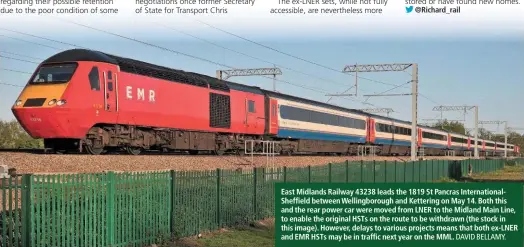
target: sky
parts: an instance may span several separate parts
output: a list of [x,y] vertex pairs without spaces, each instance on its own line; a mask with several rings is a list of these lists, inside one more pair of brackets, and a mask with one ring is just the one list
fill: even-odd
[[[410,39],[327,37],[305,37],[291,37],[269,34],[262,38],[249,32],[235,31],[236,35],[260,43],[267,48],[209,27],[195,31],[185,30],[183,24],[170,26],[176,30],[157,25],[147,28],[147,35],[130,32],[121,32],[116,28],[109,28],[98,24],[93,26],[102,30],[121,33],[128,38],[134,38],[158,46],[155,47],[98,31],[64,23],[55,25],[51,32],[49,28],[39,32],[36,28],[8,26],[0,24],[0,28],[5,28],[63,42],[59,43],[0,29],[0,56],[0,68],[9,69],[32,73],[36,68],[37,64],[14,60],[7,57],[31,61],[38,63],[62,50],[74,48],[71,44],[174,68],[215,76],[217,69],[226,69],[219,64],[237,68],[279,67],[284,74],[278,76],[276,88],[280,92],[324,102],[328,101],[327,93],[341,93],[355,84],[355,76],[341,72],[346,64],[418,63],[419,80],[418,121],[440,118],[442,113],[431,110],[438,105],[479,105],[479,120],[495,120],[508,121],[511,127],[524,127],[524,114],[518,108],[523,105],[524,82],[522,76],[524,65],[524,39],[487,37],[483,39],[478,37]],[[411,69],[402,72],[358,73],[358,97],[335,97],[329,102],[340,106],[357,109],[368,108],[392,108],[395,112],[389,115],[398,119],[411,121],[411,96],[367,97],[362,95],[380,93],[391,89],[396,85],[406,84],[386,93],[391,94],[402,94],[411,93]],[[0,119],[7,120],[14,119],[10,109],[23,87],[0,85]],[[24,86],[29,78],[28,74],[0,70],[0,83]],[[267,78],[255,77],[234,77],[229,80],[272,90],[273,81]],[[452,120],[458,119],[465,120],[462,112],[444,112],[443,117]],[[471,110],[465,117],[467,127],[473,127],[475,113]],[[503,127],[485,125],[489,130],[501,132]],[[267,47],[298,57],[294,58],[272,50]],[[372,105],[361,103],[366,100]],[[75,32],[67,32],[74,27]],[[354,88],[347,93],[354,93]],[[201,58],[196,59],[185,55]]]

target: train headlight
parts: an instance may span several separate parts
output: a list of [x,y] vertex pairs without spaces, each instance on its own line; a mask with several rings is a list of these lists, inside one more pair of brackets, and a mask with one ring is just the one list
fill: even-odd
[[57,103],[58,106],[62,106],[62,105],[66,104],[66,100],[59,100]]
[[48,106],[49,104],[50,106],[55,104],[56,103],[56,99],[52,99],[52,100],[48,102]]
[[16,106],[20,106],[22,104],[22,100],[17,100],[15,104]]

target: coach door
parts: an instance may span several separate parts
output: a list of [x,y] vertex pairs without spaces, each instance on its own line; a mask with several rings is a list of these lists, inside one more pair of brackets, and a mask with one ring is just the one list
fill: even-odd
[[278,105],[277,100],[273,99],[269,99],[270,104],[269,117],[269,133],[271,134],[275,134],[275,136],[278,132]]
[[417,131],[418,131],[417,134],[418,143],[418,147],[422,147],[423,143],[423,132],[421,128],[418,128]]
[[374,143],[375,141],[376,136],[375,133],[376,133],[375,126],[375,120],[371,118],[369,118],[368,121],[368,142],[370,143]]
[[113,71],[109,70],[108,70],[103,73],[104,83],[104,89],[105,101],[104,99],[105,110],[108,112],[117,112],[117,100],[116,75]]
[[257,114],[258,114],[257,109],[255,98],[248,94],[246,95],[245,104],[245,121],[246,131],[249,133],[255,132],[259,126],[258,127]]

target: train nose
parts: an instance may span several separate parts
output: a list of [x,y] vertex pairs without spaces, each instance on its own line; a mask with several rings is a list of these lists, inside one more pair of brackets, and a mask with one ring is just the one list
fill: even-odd
[[29,120],[33,122],[42,122],[42,118],[41,118],[40,114],[36,114],[32,113],[30,114],[29,115]]
[[49,112],[45,111],[45,109],[39,108],[21,108],[13,110],[14,115],[18,121],[27,133],[34,138],[42,138],[52,136],[57,136],[64,131],[64,127],[58,123],[54,118],[50,116]]

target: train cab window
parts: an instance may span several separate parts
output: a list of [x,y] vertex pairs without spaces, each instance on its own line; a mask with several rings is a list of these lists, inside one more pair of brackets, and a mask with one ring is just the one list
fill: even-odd
[[248,103],[248,111],[251,113],[255,113],[255,102],[253,100],[249,100]]
[[91,90],[99,91],[100,89],[100,84],[99,71],[97,66],[93,67],[88,75],[91,88]]
[[33,78],[30,83],[33,84],[47,84],[66,83],[70,81],[77,67],[77,63],[70,63],[66,64],[45,64],[40,67],[38,71]]

